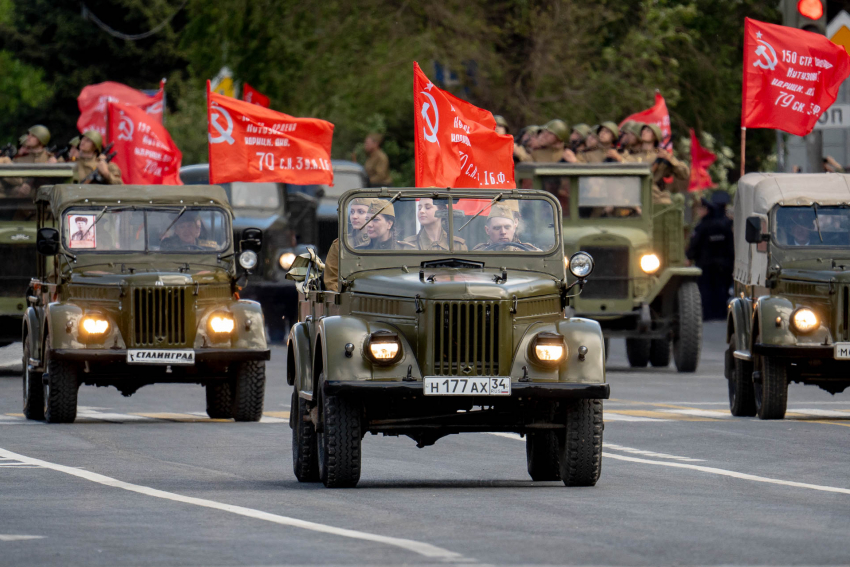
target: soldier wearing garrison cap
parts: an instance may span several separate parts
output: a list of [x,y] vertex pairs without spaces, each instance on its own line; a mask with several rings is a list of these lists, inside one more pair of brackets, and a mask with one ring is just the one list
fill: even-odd
[[[370,216],[369,210],[374,199],[370,198],[355,198],[349,204],[349,216],[350,230],[346,236],[349,246],[355,247],[368,245],[370,241],[368,234],[364,227]],[[335,239],[330,246],[326,257],[323,277],[326,288],[333,291],[338,291],[339,239]]]
[[[522,245],[524,249],[540,250],[533,245],[520,242],[515,235],[519,222],[518,203],[512,202],[505,203],[497,203],[491,206],[485,226],[488,241],[481,243],[474,247],[472,251],[484,251],[508,249],[512,248],[509,244],[514,243]],[[513,248],[519,250],[519,246]]]
[[396,237],[394,205],[389,201],[380,199],[373,199],[369,209],[367,223],[365,228],[370,240],[368,244],[356,246],[358,250],[395,250],[401,247]]

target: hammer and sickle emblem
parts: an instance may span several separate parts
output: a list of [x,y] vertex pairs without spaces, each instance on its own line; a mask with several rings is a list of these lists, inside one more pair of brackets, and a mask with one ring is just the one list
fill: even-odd
[[756,49],[755,53],[760,59],[754,63],[754,66],[767,70],[774,70],[778,62],[777,56],[775,50],[770,44],[763,40],[757,40],[761,44]]
[[[234,125],[230,114],[223,108],[213,103],[210,118],[210,123],[214,129],[219,133],[215,136],[208,134],[210,143],[217,144],[226,141],[231,145],[235,143],[232,134]],[[223,127],[218,120],[222,116],[226,122],[226,127]]]
[[[425,91],[421,91],[421,94],[425,95],[430,101],[430,105],[428,102],[424,103],[421,110],[421,114],[426,123],[427,128],[423,128],[423,133],[426,140],[439,146],[437,135],[439,124],[439,111],[433,96],[429,93]],[[434,113],[434,121],[432,122],[428,113],[429,107],[433,107]]]
[[119,133],[118,134],[118,140],[128,141],[132,141],[132,137],[134,132],[134,123],[129,117],[125,116],[121,116],[120,122],[118,126]]

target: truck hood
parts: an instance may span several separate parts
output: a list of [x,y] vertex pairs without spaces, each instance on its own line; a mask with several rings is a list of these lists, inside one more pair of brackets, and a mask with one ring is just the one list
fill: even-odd
[[506,283],[497,283],[493,280],[501,271],[489,269],[481,270],[439,268],[425,270],[425,279],[433,275],[433,282],[420,280],[418,271],[407,274],[376,272],[361,272],[352,282],[351,290],[356,293],[403,297],[408,299],[418,295],[423,299],[470,300],[476,299],[491,300],[509,300],[515,296],[522,298],[555,294],[559,292],[560,282],[549,275],[540,273],[508,271]]
[[650,246],[650,236],[647,231],[641,228],[625,226],[584,226],[566,225],[563,230],[565,249],[573,251],[579,250],[579,246],[596,245],[601,246],[619,244],[626,244],[638,249]]
[[181,273],[175,269],[167,271],[163,270],[158,271],[129,273],[130,272],[121,273],[120,269],[116,270],[101,266],[92,266],[87,269],[76,269],[71,276],[71,283],[82,285],[108,285],[140,287],[153,286],[185,286],[197,284],[215,284],[230,283],[232,277],[223,269],[196,269]]

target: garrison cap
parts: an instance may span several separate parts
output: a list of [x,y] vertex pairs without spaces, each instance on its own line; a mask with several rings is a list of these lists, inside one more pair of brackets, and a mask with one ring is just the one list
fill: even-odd
[[499,203],[491,206],[490,211],[488,215],[488,219],[499,217],[514,220],[514,211],[512,207],[506,203]]
[[373,199],[369,209],[369,214],[372,215],[378,214],[390,216],[395,217],[394,206],[387,200],[377,199]]
[[351,206],[363,206],[370,207],[372,203],[375,199],[373,198],[368,198],[363,197],[359,198],[352,199],[350,203]]

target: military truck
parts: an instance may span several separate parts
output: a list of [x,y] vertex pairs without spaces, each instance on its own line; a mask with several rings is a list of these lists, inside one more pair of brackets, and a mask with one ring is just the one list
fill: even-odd
[[26,295],[28,304],[23,322],[23,415],[57,424],[75,421],[79,385],[114,386],[125,396],[153,383],[197,383],[206,387],[208,416],[256,422],[262,415],[265,382],[265,363],[270,353],[266,343],[262,311],[258,303],[239,298],[250,273],[257,265],[257,251],[261,249],[262,232],[255,228],[244,230],[238,243],[233,241],[231,209],[223,189],[213,186],[129,186],[59,185],[41,187],[36,195],[37,249],[36,272]]
[[[568,264],[576,281],[570,285],[566,278],[559,202],[540,191],[490,191],[467,189],[379,189],[349,191],[340,199],[338,292],[329,291],[323,282],[321,261],[314,255],[298,257],[289,277],[299,279],[299,322],[289,331],[286,381],[294,386],[290,416],[295,477],[302,482],[322,481],[327,487],[356,486],[361,472],[361,438],[367,433],[410,437],[421,447],[432,445],[443,436],[464,432],[515,432],[526,436],[527,469],[533,480],[562,480],[567,486],[594,486],[600,474],[602,441],[602,400],[610,396],[604,369],[603,337],[598,322],[578,317],[564,318],[563,310],[593,269],[593,260],[586,252],[573,255]],[[363,226],[371,239],[367,244],[346,229],[351,206],[370,202],[370,217]]]
[[632,367],[667,367],[672,353],[679,372],[694,372],[698,365],[701,347],[702,323],[701,299],[696,281],[702,270],[685,265],[683,201],[675,195],[672,204],[652,204],[652,173],[648,164],[632,163],[573,164],[561,163],[521,163],[516,166],[517,183],[521,188],[544,190],[556,196],[563,206],[565,252],[586,251],[595,258],[597,266],[588,289],[572,303],[570,312],[599,321],[607,342],[612,337],[625,337],[628,360]]
[[[230,201],[234,215],[233,222],[234,238],[237,239],[243,230],[250,227],[260,228],[264,234],[263,249],[258,252],[258,265],[249,278],[250,285],[245,291],[244,298],[256,300],[262,305],[268,327],[269,337],[274,342],[284,342],[289,327],[297,318],[297,295],[293,282],[285,279],[286,272],[297,254],[303,252],[308,245],[315,245],[319,238],[319,230],[316,219],[318,198],[294,186],[278,183],[259,183],[233,182],[222,185]],[[180,171],[181,180],[188,185],[205,185],[209,183],[209,164],[196,164],[182,167]]]
[[27,287],[36,273],[36,256],[35,252],[36,234],[36,210],[33,198],[36,190],[42,185],[68,182],[73,174],[73,164],[0,164],[0,256],[3,260],[4,268],[0,274],[0,346],[5,346],[20,339],[20,327],[27,304]]
[[729,305],[725,365],[731,413],[736,416],[757,416],[762,419],[782,419],[786,412],[789,382],[816,385],[833,394],[843,392],[850,384],[850,176],[842,174],[786,174],[752,173],[739,179],[734,208],[735,268],[734,273],[736,297]]

